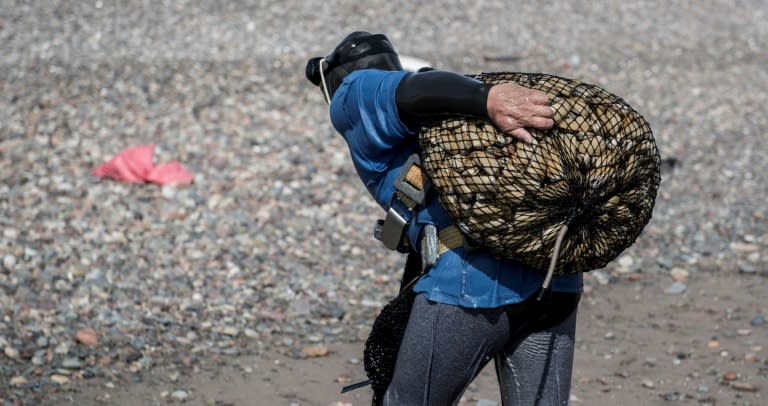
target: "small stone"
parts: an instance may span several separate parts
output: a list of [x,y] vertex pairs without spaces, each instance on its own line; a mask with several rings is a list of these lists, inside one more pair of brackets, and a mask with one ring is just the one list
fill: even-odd
[[327,356],[330,352],[327,347],[323,346],[306,346],[300,351],[310,357],[320,357]]
[[247,328],[243,330],[243,332],[244,336],[248,338],[259,338],[260,336],[260,334],[256,331],[252,329]]
[[642,386],[645,388],[650,389],[654,389],[655,387],[655,386],[654,382],[649,379],[643,379],[642,382]]
[[729,372],[724,373],[722,378],[723,378],[724,381],[734,381],[738,379],[738,375],[736,372],[732,371],[727,371]]
[[184,390],[179,390],[172,392],[170,395],[172,399],[181,401],[186,400],[189,396],[188,392]]
[[614,340],[616,336],[614,332],[610,331],[604,335],[604,339],[609,340]]
[[708,393],[710,390],[708,386],[704,385],[698,385],[696,391],[699,393]]
[[70,379],[67,377],[62,375],[54,374],[55,375],[51,375],[49,379],[53,382],[61,386],[64,386],[70,383]]
[[686,289],[687,288],[685,284],[680,282],[674,282],[670,287],[666,289],[666,293],[671,295],[675,295],[682,294]]
[[174,383],[178,382],[180,375],[181,374],[177,371],[175,371],[168,375],[169,380]]
[[748,383],[738,382],[734,382],[731,386],[734,390],[746,392],[755,392],[759,391],[759,388],[754,385]]
[[677,282],[678,282],[682,283],[686,281],[689,275],[689,271],[685,269],[678,267],[676,267],[671,270],[670,269],[670,274],[671,278]]
[[166,185],[161,188],[161,195],[165,198],[169,200],[172,200],[176,194],[176,187],[171,185]]
[[710,349],[717,349],[721,346],[720,345],[719,341],[715,340],[712,340],[707,343],[707,348]]
[[348,376],[350,375],[343,374],[336,377],[334,381],[338,383],[345,384],[352,382],[352,377]]
[[732,242],[730,245],[731,249],[737,252],[744,253],[755,251],[759,249],[759,246],[755,244],[738,242]]
[[750,325],[754,327],[762,326],[762,325],[766,324],[766,320],[764,316],[760,315],[757,315],[751,320]]
[[221,330],[221,334],[233,337],[235,337],[239,335],[239,330],[234,327],[228,326],[229,327],[225,327]]
[[576,405],[574,404],[578,404],[582,402],[582,400],[575,395],[574,394],[570,394],[569,399],[570,403]]
[[141,358],[142,353],[129,346],[126,346],[119,351],[120,357],[122,361],[129,362],[133,362]]
[[643,279],[643,275],[640,273],[632,273],[627,276],[628,281],[629,280],[635,282],[639,281]]
[[69,351],[69,343],[65,342],[60,342],[62,343],[58,344],[54,350],[54,353],[60,355],[64,355],[68,353]]
[[3,234],[7,239],[12,240],[16,239],[19,235],[19,231],[13,228],[8,227],[3,230]]
[[19,358],[20,354],[19,351],[12,347],[7,347],[4,349],[4,353],[7,357],[15,360]]
[[662,267],[667,269],[671,269],[674,265],[674,261],[671,258],[667,257],[659,257],[656,262]]
[[77,369],[81,368],[81,363],[79,359],[77,358],[71,357],[63,360],[61,364],[61,367],[67,369]]
[[137,351],[142,351],[146,345],[145,341],[143,337],[134,337],[130,342],[131,347],[132,347]]
[[12,271],[14,268],[16,264],[16,257],[10,254],[7,254],[3,256],[2,263],[3,268],[7,270],[8,271]]
[[757,273],[758,269],[754,265],[747,263],[740,263],[739,267],[739,271],[740,273],[749,274],[753,274]]
[[752,331],[751,329],[739,329],[735,332],[740,336],[746,336],[751,335]]
[[98,335],[94,329],[88,328],[83,329],[79,330],[75,333],[75,339],[80,343],[86,346],[92,346],[98,343]]
[[600,285],[606,285],[610,283],[610,277],[607,273],[600,271],[597,270],[595,271],[590,272],[591,276],[595,278]]
[[673,401],[678,401],[681,399],[681,395],[679,393],[675,392],[671,393],[670,393],[663,395],[663,399],[666,401],[675,402]]
[[15,387],[19,387],[27,385],[28,383],[27,379],[23,376],[14,376],[9,382],[11,386]]
[[48,343],[48,341],[47,337],[43,336],[39,336],[36,341],[36,345],[41,348],[43,348],[47,347]]
[[702,398],[698,400],[698,405],[701,406],[716,406],[717,404],[717,398],[713,397],[709,396],[711,397]]
[[625,269],[629,269],[634,263],[634,261],[633,257],[626,255],[624,256],[623,256],[618,260],[618,264],[621,268]]
[[109,356],[108,356],[105,355],[98,358],[97,362],[100,366],[105,367],[109,366],[112,362],[112,358]]

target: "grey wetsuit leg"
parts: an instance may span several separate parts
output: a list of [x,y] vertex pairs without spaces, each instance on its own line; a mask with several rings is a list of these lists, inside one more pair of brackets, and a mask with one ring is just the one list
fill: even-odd
[[455,405],[468,385],[491,359],[495,358],[504,406],[543,406],[568,404],[573,357],[576,320],[576,310],[556,325],[533,333],[524,331],[526,307],[512,307],[514,312],[503,309],[468,309],[429,301],[422,295],[417,295],[400,349],[392,381],[383,399],[383,405]]
[[559,324],[549,329],[533,333],[523,337],[513,337],[509,344],[496,356],[495,363],[500,385],[503,406],[535,406],[568,405],[569,399],[574,351],[574,340],[576,324],[576,310]]
[[509,340],[509,325],[505,312],[500,309],[473,310],[429,301],[422,295],[417,295],[399,352],[392,381],[384,397],[383,405],[435,405],[444,406],[456,404],[467,386],[479,372]]

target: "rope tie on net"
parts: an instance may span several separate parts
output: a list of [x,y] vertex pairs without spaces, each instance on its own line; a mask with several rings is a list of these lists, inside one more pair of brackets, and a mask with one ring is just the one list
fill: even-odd
[[562,242],[568,230],[568,225],[564,223],[561,227],[556,240],[551,258],[549,267],[543,283],[542,288],[537,298],[539,301],[543,298],[544,292],[546,292],[549,288],[550,283],[554,273],[559,256]]

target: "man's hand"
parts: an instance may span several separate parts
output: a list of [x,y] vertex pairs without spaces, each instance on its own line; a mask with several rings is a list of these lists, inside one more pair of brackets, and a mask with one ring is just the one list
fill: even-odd
[[492,122],[503,132],[528,143],[533,143],[534,139],[526,127],[541,129],[547,129],[553,126],[553,110],[550,106],[548,95],[540,91],[527,88],[511,83],[504,83],[493,86],[488,93],[487,104],[488,115]]

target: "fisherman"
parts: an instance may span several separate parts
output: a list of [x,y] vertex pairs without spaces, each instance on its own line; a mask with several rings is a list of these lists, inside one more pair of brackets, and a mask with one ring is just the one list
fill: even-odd
[[413,278],[412,288],[416,295],[394,368],[392,379],[383,397],[383,405],[456,405],[471,381],[493,358],[500,385],[502,402],[506,405],[568,405],[573,360],[576,312],[583,285],[582,274],[556,275],[552,280],[548,294],[540,294],[544,275],[518,261],[497,258],[462,234],[440,204],[436,191],[430,190],[428,182],[410,181],[424,177],[412,176],[413,167],[418,171],[420,146],[418,139],[419,121],[438,114],[469,115],[488,119],[500,130],[524,142],[535,142],[527,128],[548,129],[554,124],[547,94],[510,83],[489,85],[456,73],[432,69],[416,73],[404,71],[394,47],[385,35],[354,31],[342,40],[328,56],[309,59],[306,77],[321,89],[330,109],[331,122],[348,144],[355,169],[370,194],[387,213],[385,220],[379,223],[378,236],[389,248],[408,253],[403,286]]

